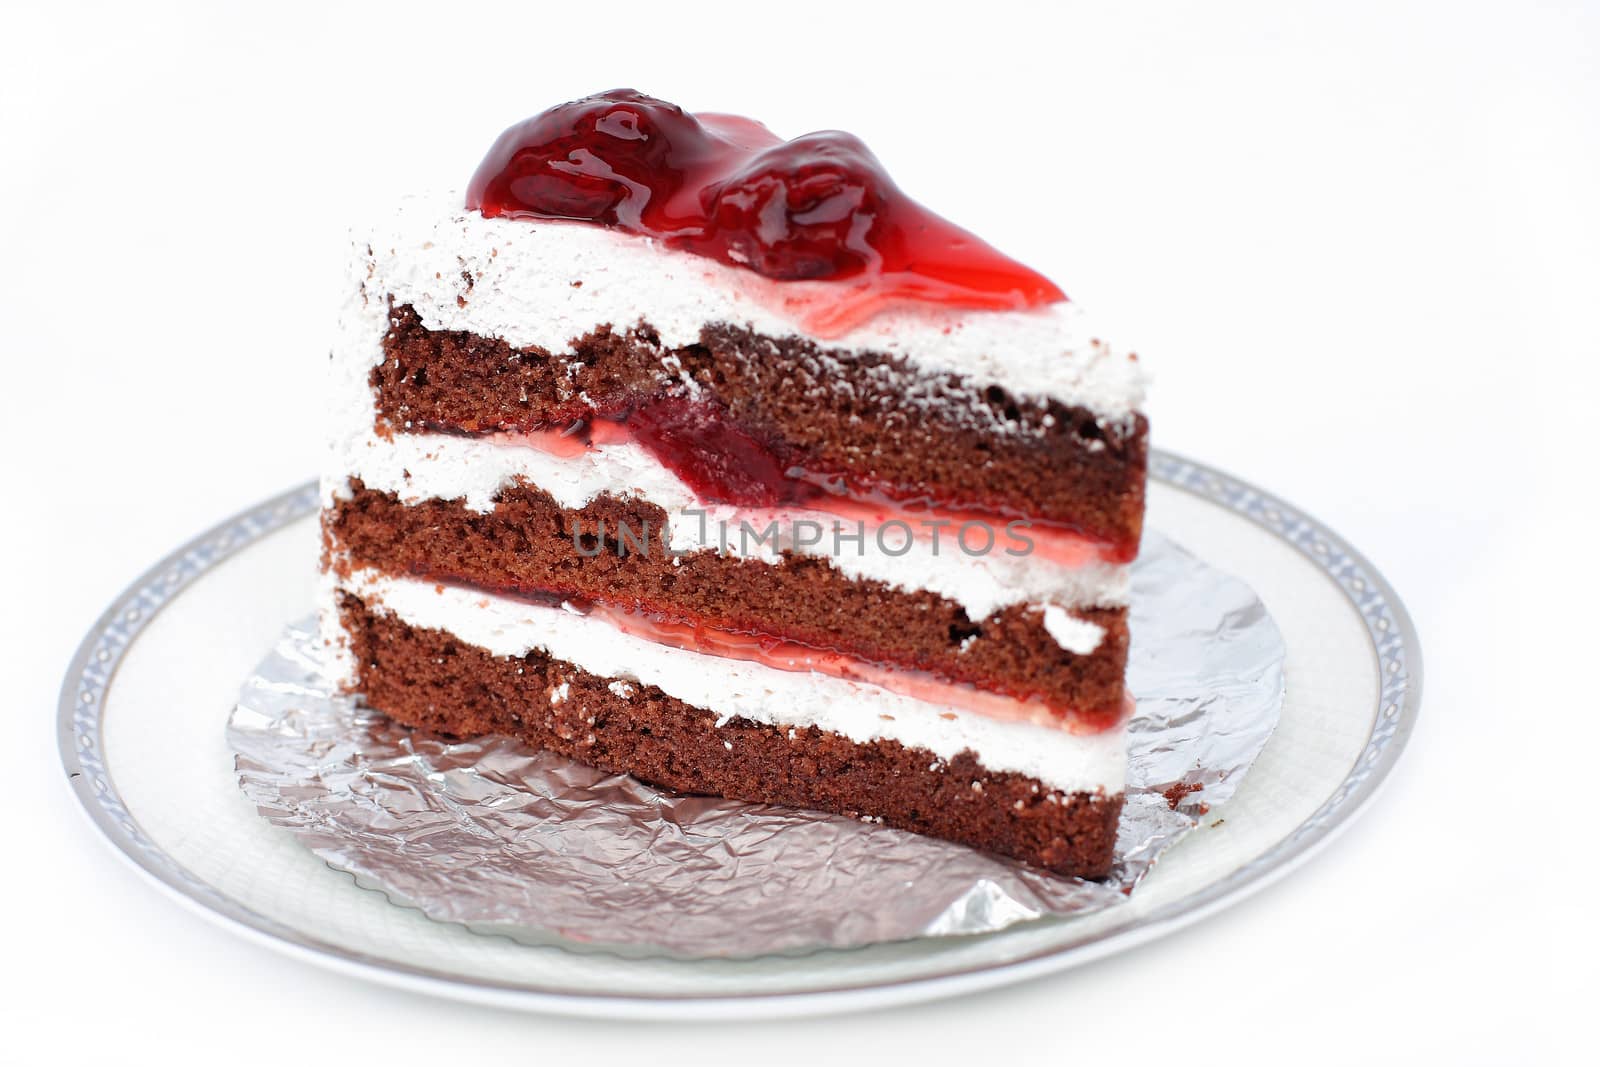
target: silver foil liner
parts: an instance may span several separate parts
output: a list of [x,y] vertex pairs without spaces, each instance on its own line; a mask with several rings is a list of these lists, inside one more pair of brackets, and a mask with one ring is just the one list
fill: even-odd
[[498,737],[453,741],[407,729],[335,692],[325,676],[314,619],[291,626],[244,686],[227,728],[241,788],[259,811],[337,869],[432,918],[527,942],[590,946],[632,955],[739,957],[850,947],[908,938],[986,933],[1043,916],[1081,915],[1124,901],[1164,851],[1195,827],[1199,814],[1230,797],[1276,725],[1283,694],[1284,642],[1261,602],[1247,586],[1152,533],[1134,567],[1129,680],[1138,708],[1130,726],[1130,769],[1112,876],[1101,883],[1059,878],[957,845],[832,815],[667,792]]

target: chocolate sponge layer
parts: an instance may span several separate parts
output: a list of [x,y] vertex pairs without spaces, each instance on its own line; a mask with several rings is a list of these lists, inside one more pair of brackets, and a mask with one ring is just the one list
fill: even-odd
[[558,355],[464,332],[428,330],[410,306],[392,307],[382,363],[372,373],[380,425],[396,432],[435,430],[468,433],[564,428],[598,417],[615,418],[682,388],[663,371],[664,363],[679,366],[696,384],[697,396],[715,405],[788,467],[885,488],[895,498],[961,502],[964,506],[1067,526],[1109,543],[1132,559],[1143,525],[1148,425],[1140,414],[1123,423],[1103,422],[1087,409],[1011,395],[998,387],[979,387],[954,376],[930,376],[889,353],[835,351],[798,337],[770,337],[720,323],[706,326],[697,345],[667,350],[648,324],[606,327],[574,340],[571,354]]
[[341,594],[340,615],[358,668],[357,689],[371,706],[408,726],[454,736],[505,734],[601,769],[626,773],[667,788],[877,819],[890,826],[963,843],[1066,875],[1100,879],[1108,873],[1123,796],[1055,791],[1024,775],[988,772],[969,751],[945,763],[926,751],[886,741],[863,744],[814,728],[789,730],[736,718],[718,725],[715,710],[692,707],[650,686],[599,677],[541,653],[501,658],[440,631],[412,627],[349,594]]
[[1113,723],[1121,716],[1128,641],[1126,608],[1084,608],[1076,614],[1105,631],[1099,646],[1083,656],[1066,651],[1050,636],[1038,611],[1016,604],[974,621],[959,604],[928,591],[907,591],[874,581],[853,580],[818,557],[790,553],[777,563],[704,551],[670,557],[657,539],[642,552],[617,536],[622,526],[639,533],[665,530],[666,514],[653,504],[602,496],[580,510],[563,509],[547,492],[519,482],[502,490],[492,512],[473,512],[457,501],[425,500],[410,505],[358,482],[323,515],[330,557],[389,573],[518,594],[591,601],[733,633],[769,635],[876,664],[917,671],[1022,699],[1039,699],[1089,728]]

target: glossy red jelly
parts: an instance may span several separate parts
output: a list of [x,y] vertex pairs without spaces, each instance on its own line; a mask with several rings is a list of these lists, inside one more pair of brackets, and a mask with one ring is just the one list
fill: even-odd
[[553,108],[503,132],[483,161],[468,186],[467,205],[485,216],[582,220],[635,233],[781,281],[841,282],[833,297],[847,310],[817,321],[846,328],[886,306],[913,301],[977,309],[1019,309],[1066,299],[1056,285],[902,194],[864,143],[849,134],[829,130],[784,141],[753,120],[724,115],[691,115],[675,106],[630,90],[614,90]]
[[801,503],[821,493],[790,478],[788,467],[771,448],[726,417],[720,408],[710,404],[666,399],[640,406],[626,419],[625,430],[705,502],[759,508]]

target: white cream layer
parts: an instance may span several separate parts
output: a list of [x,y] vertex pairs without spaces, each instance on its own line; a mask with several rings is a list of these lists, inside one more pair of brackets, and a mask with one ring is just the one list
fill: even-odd
[[409,197],[354,240],[370,294],[413,306],[427,328],[465,331],[559,354],[570,353],[572,341],[608,323],[621,332],[646,320],[667,349],[698,343],[707,323],[742,325],[769,336],[802,336],[846,358],[853,349],[890,353],[932,376],[961,375],[975,394],[994,384],[1019,397],[1048,397],[1088,408],[1107,421],[1124,423],[1143,403],[1144,381],[1137,360],[1098,341],[1078,305],[1069,301],[1025,311],[978,311],[929,307],[886,311],[839,338],[812,338],[780,311],[788,285],[698,255],[667,249],[652,240],[589,224],[486,218],[465,209],[459,192]]
[[[936,544],[925,536],[907,542],[892,528],[880,539],[869,530],[859,544],[830,536],[838,519],[826,513],[796,509],[758,513],[698,503],[692,491],[639,444],[627,443],[603,446],[572,457],[560,457],[532,447],[490,439],[428,434],[397,434],[387,441],[370,432],[346,438],[334,468],[378,491],[394,493],[404,504],[429,499],[461,500],[470,511],[489,512],[499,490],[519,479],[548,492],[562,508],[580,509],[602,494],[643,499],[662,508],[668,515],[668,542],[675,553],[705,549],[777,563],[784,547],[827,558],[834,568],[853,579],[876,580],[905,591],[928,590],[961,604],[973,621],[981,621],[999,608],[1018,603],[1072,607],[1123,605],[1128,601],[1128,567],[1103,563],[1069,566],[1038,554],[1010,555],[1003,536],[984,554],[968,555],[948,533]],[[1081,655],[1093,650],[1104,634],[1099,626],[1071,618],[1049,628],[1063,648]],[[769,521],[777,522],[777,542],[741,537],[740,519],[761,532]],[[812,522],[831,533],[815,544],[794,536],[795,523]]]
[[455,587],[358,571],[339,585],[329,584],[323,619],[326,633],[337,643],[340,636],[331,594],[340,587],[413,627],[441,630],[499,657],[520,656],[535,649],[602,678],[621,678],[656,687],[689,705],[715,713],[722,720],[737,717],[781,727],[817,727],[861,743],[882,739],[925,750],[944,763],[969,750],[988,771],[1020,773],[1062,792],[1122,792],[1125,772],[1125,733],[1120,727],[1097,734],[1077,735],[1042,726],[986,718],[819,673],[781,670],[755,663],[703,655],[622,633],[605,622],[562,610]]

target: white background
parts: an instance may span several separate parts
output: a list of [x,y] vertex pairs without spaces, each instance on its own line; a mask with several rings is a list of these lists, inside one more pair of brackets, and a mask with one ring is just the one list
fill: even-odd
[[[1596,711],[1594,597],[1596,360],[1600,360],[1600,10],[1576,4],[1337,4],[909,5],[536,3],[108,9],[60,4],[0,14],[0,441],[8,599],[0,611],[7,729],[0,851],[0,1058],[21,1062],[403,1062],[854,1061],[917,1053],[926,1062],[1486,1062],[1593,1055]],[[1054,277],[1154,371],[1154,440],[1278,492],[1342,532],[1394,581],[1420,625],[1427,671],[1423,722],[1392,782],[1365,818],[1291,879],[1198,928],[1078,972],[957,1002],[810,1022],[705,1026],[570,1022],[438,1003],[331,975],[239,941],[169,902],[115,860],[73,808],[53,747],[54,693],[75,643],[111,597],[148,564],[213,521],[312,475],[319,465],[316,391],[340,294],[343,233],[350,220],[408,189],[462,184],[499,130],[549,104],[627,84],[697,109],[744,111],[786,135],[838,126],[862,134],[911,193]]]

